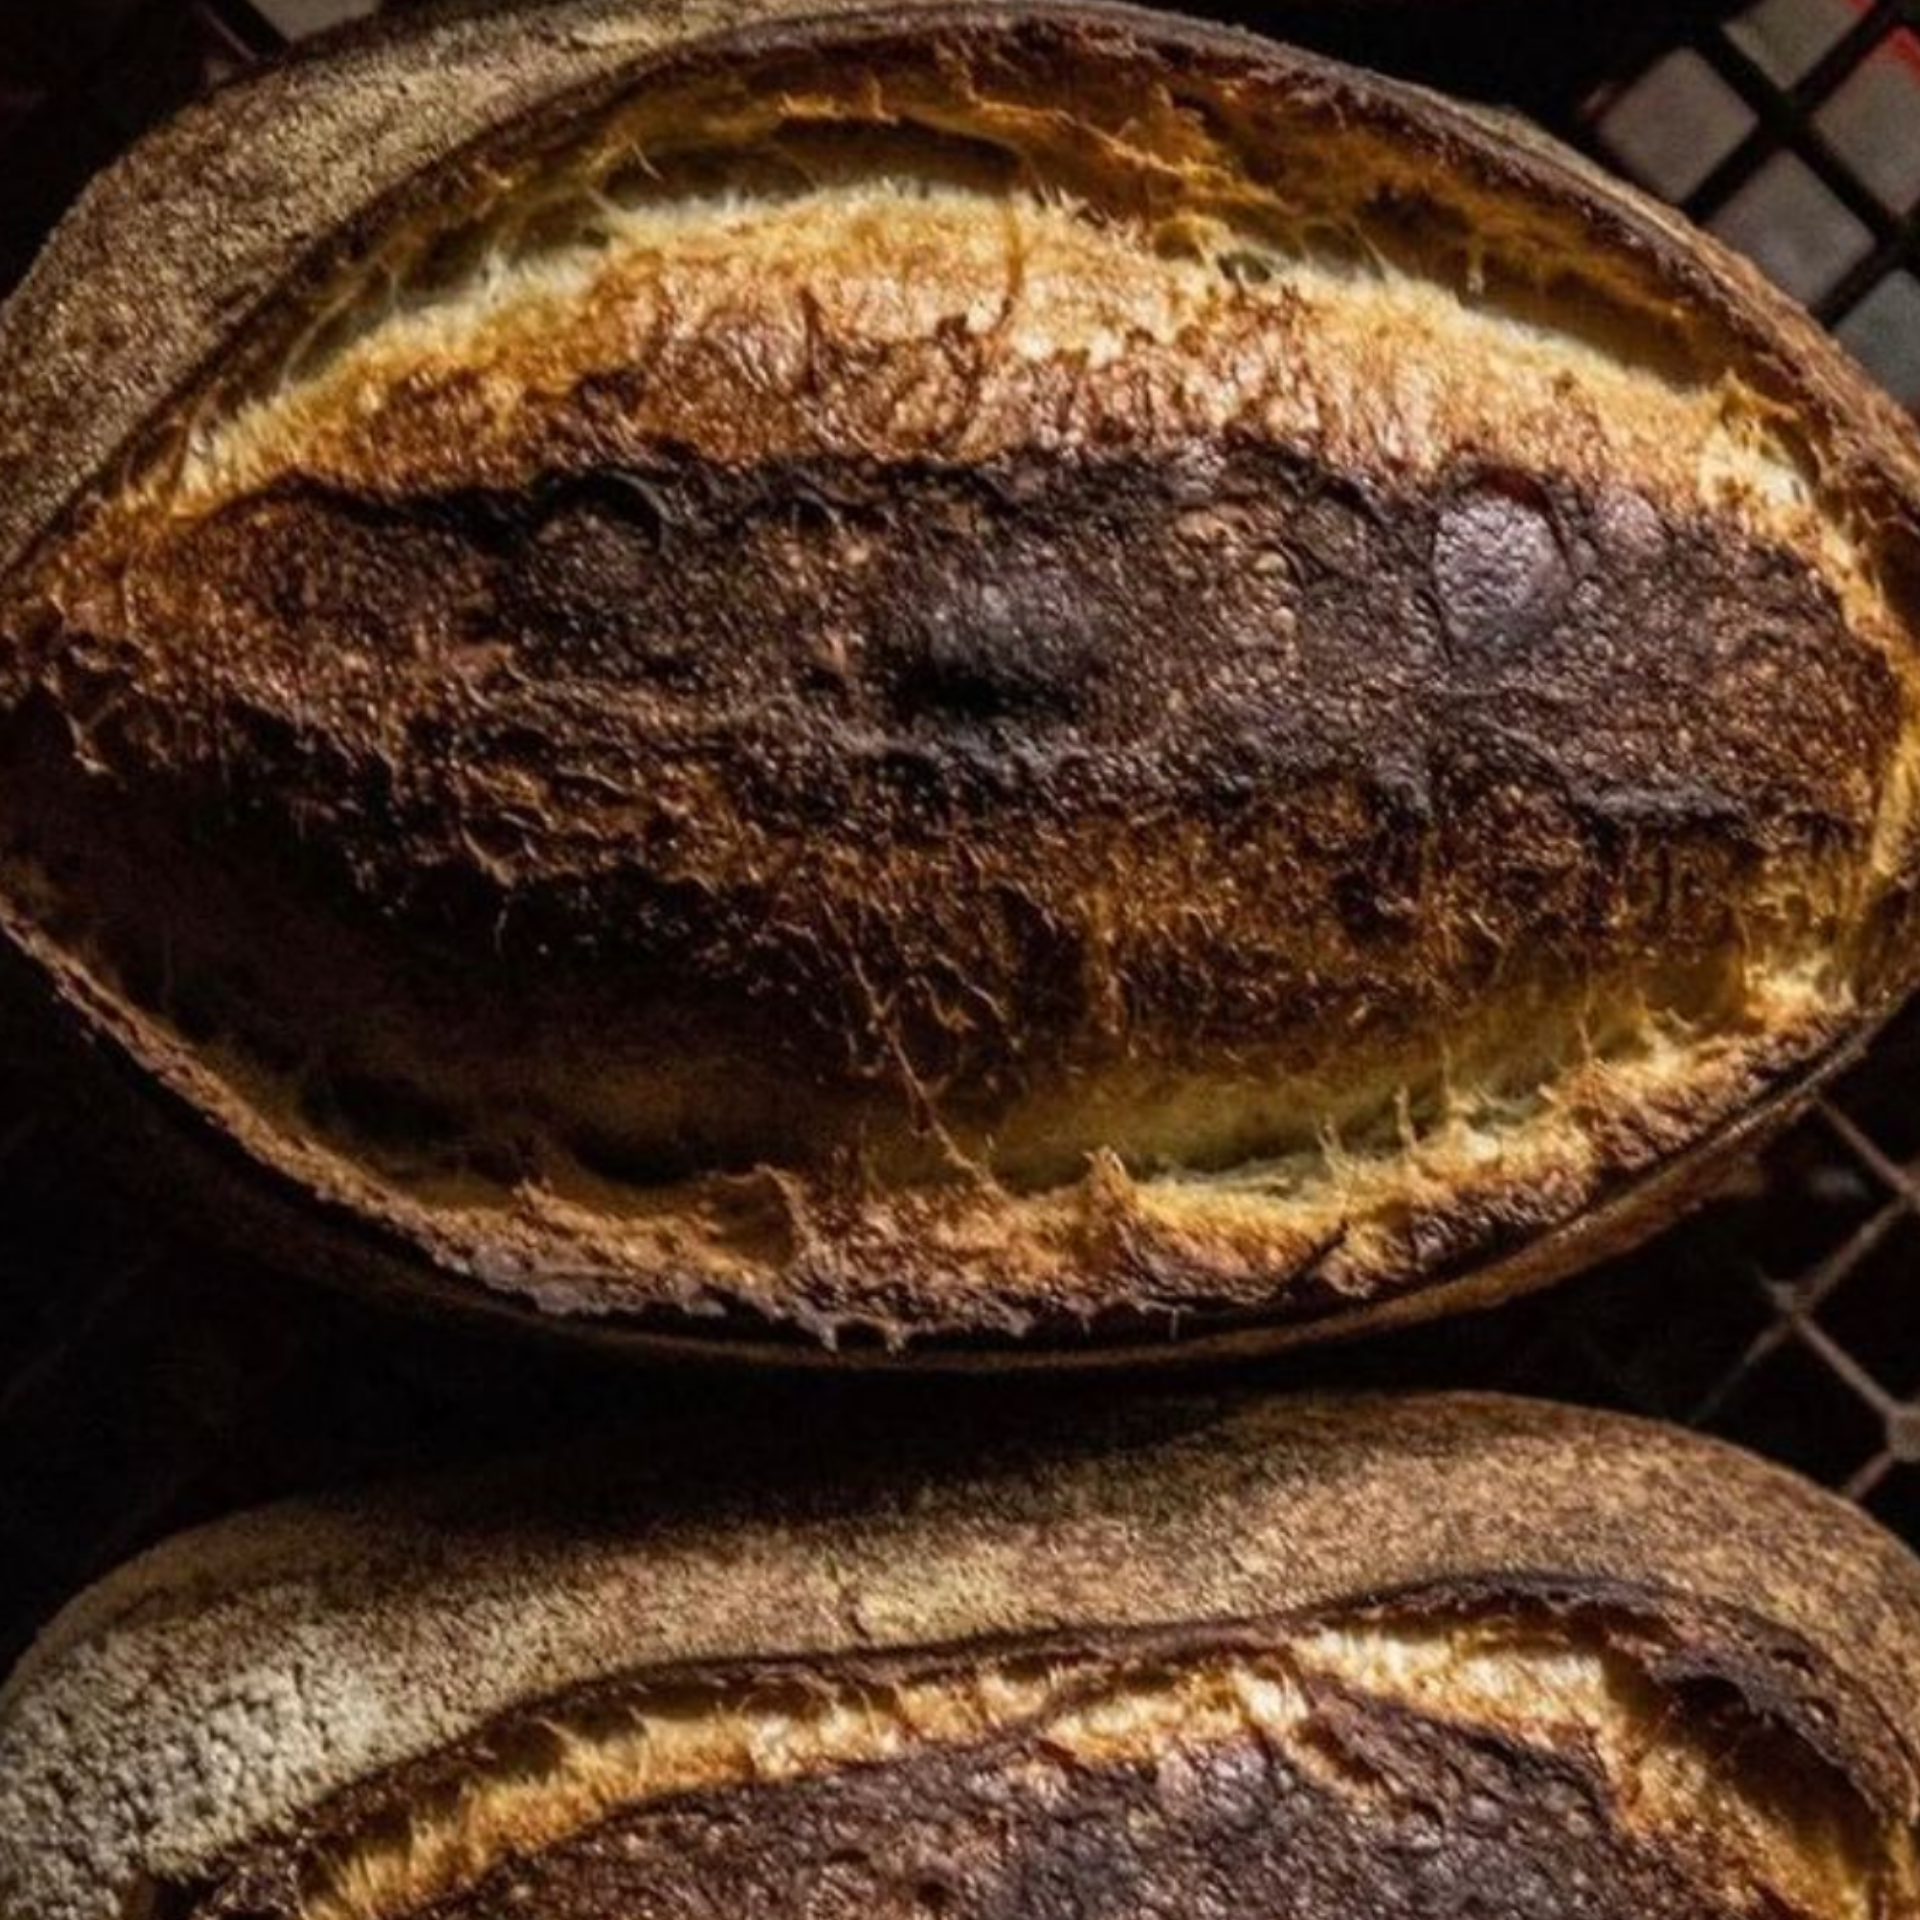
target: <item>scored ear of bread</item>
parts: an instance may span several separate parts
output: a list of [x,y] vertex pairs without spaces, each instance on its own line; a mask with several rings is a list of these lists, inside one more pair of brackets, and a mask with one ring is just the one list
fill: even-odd
[[226,1218],[287,1257],[571,1325],[706,1343],[1063,1351],[1305,1336],[1536,1283],[1647,1232],[1850,1053],[1913,982],[1920,467],[1911,428],[1810,324],[1710,242],[1524,128],[1240,35],[1103,6],[615,7],[595,2],[468,12],[365,32],[197,107],[95,187],[0,323],[0,927],[48,1035],[74,1044]]
[[0,1695],[0,1913],[8,1920],[392,1919],[534,1911],[551,1920],[676,1913],[1249,1913],[1327,1920],[1438,1912],[1897,1920],[1920,1913],[1920,1567],[1857,1511],[1754,1459],[1670,1429],[1537,1404],[1467,1396],[1182,1405],[1031,1420],[984,1446],[846,1426],[801,1449],[698,1435],[591,1450],[502,1476],[254,1515],[178,1539],[102,1584],[57,1620]]

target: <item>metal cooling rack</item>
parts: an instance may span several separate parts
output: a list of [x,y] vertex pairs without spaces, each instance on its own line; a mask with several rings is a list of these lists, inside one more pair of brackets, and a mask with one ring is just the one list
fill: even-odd
[[[0,1052],[0,1665],[77,1585],[169,1530],[252,1501],[453,1457],[645,1398],[665,1411],[717,1402],[804,1435],[809,1412],[838,1394],[899,1395],[919,1420],[968,1421],[1003,1387],[949,1382],[871,1383],[652,1374],[601,1357],[437,1326],[246,1270],[113,1197],[33,1098],[29,1072]],[[1759,1448],[1846,1492],[1920,1544],[1920,1011],[1914,1012],[1827,1102],[1709,1207],[1630,1262],[1501,1311],[1266,1368],[1288,1382],[1509,1387],[1685,1421]],[[1741,8],[1619,0],[1578,10],[1507,0],[1357,7],[1279,0],[1239,16],[1343,54],[1530,111],[1748,250],[1803,300],[1909,405],[1920,405],[1920,0],[1764,0]],[[178,99],[371,0],[0,0],[0,287],[9,284],[85,176]],[[1045,1389],[1064,1397],[1108,1390],[1084,1381]]]
[[1908,406],[1920,406],[1920,0],[1761,0],[1724,22],[1700,22],[1654,61],[1591,101],[1586,131],[1596,150],[1756,260],[1856,352]]

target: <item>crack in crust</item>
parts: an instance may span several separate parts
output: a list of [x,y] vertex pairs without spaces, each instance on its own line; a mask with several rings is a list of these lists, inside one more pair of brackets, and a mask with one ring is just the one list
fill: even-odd
[[618,100],[513,134],[484,175],[440,179],[251,324],[9,591],[0,679],[1,914],[85,1020],[120,1035],[258,1204],[279,1179],[351,1226],[355,1258],[559,1319],[661,1329],[687,1313],[832,1344],[1128,1343],[1190,1328],[1291,1338],[1536,1281],[1633,1236],[1882,1015],[1912,979],[1914,456],[1827,356],[1711,254],[1505,136],[1358,79],[1163,25],[1004,17],[815,28],[724,62],[698,47]]
[[[1240,1876],[1225,1911],[1398,1911],[1400,1857],[1418,1829],[1425,1900],[1441,1881],[1500,1886],[1576,1858],[1587,1882],[1581,1913],[1781,1913],[1821,1920],[1888,1920],[1920,1911],[1914,1831],[1880,1815],[1793,1733],[1749,1715],[1749,1703],[1667,1691],[1654,1675],[1676,1656],[1670,1628],[1633,1615],[1519,1602],[1450,1611],[1410,1597],[1363,1614],[1218,1635],[1171,1629],[1136,1647],[1043,1649],[959,1665],[938,1657],[828,1669],[768,1665],[744,1676],[636,1681],[537,1709],[313,1814],[298,1837],[160,1902],[164,1920],[401,1920],[526,1904],[580,1917],[621,1910],[666,1884],[689,1906],[769,1897],[808,1915],[887,1909],[920,1860],[948,1862],[946,1911],[990,1912],[1022,1888],[1021,1911],[1051,1911],[1035,1887],[1066,1874],[1075,1893],[1138,1910],[1150,1888],[1181,1886],[1205,1909],[1193,1848]],[[1059,1845],[1115,1820],[1134,1845]],[[816,1879],[805,1865],[828,1843],[854,1874]]]
[[[1885,1887],[1880,1920],[1909,1920],[1912,1829],[1920,1815],[1920,1568],[1859,1512],[1759,1462],[1689,1435],[1567,1409],[1475,1398],[1094,1403],[1063,1392],[1002,1421],[899,1424],[897,1410],[864,1401],[845,1422],[791,1422],[675,1421],[594,1433],[561,1457],[363,1500],[277,1509],[184,1537],[69,1608],[0,1692],[0,1908],[19,1920],[108,1920],[165,1888],[174,1908],[291,1915],[303,1901],[410,1905],[412,1885],[499,1903],[515,1850],[564,1870],[639,1831],[644,1854],[683,1813],[766,1834],[845,1780],[913,1809],[919,1758],[1004,1781],[1006,1745],[1064,1752],[1096,1802],[1137,1743],[1168,1763],[1225,1750],[1253,1701],[1278,1764],[1310,1793],[1326,1787],[1329,1859],[1380,1809],[1345,1767],[1328,1776],[1315,1716],[1336,1695],[1391,1744],[1406,1729],[1446,1779],[1491,1752],[1564,1779],[1575,1764],[1610,1836],[1594,1868],[1610,1875],[1646,1847],[1697,1888],[1718,1834],[1737,1888],[1758,1876],[1821,1917],[1848,1909],[1806,1889]],[[969,1822],[976,1798],[939,1789],[940,1817]],[[1266,1833],[1289,1845],[1283,1805]]]

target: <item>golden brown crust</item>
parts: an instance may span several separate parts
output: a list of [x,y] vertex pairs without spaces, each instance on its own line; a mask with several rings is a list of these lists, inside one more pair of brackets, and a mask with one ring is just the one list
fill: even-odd
[[[614,1329],[918,1351],[1017,1343],[1052,1352],[1311,1333],[1494,1293],[1636,1236],[1875,1023],[1910,983],[1915,452],[1897,418],[1746,273],[1525,133],[1259,43],[1121,12],[931,10],[789,27],[759,16],[725,45],[586,7],[547,9],[513,48],[505,16],[362,42],[206,109],[100,190],[0,331],[0,370],[19,374],[18,430],[59,454],[16,492],[0,751],[6,926],[69,1020],[110,1036],[250,1191],[349,1226],[320,1256],[521,1311]],[[399,73],[432,99],[420,129],[232,237],[214,276],[163,235],[165,324],[104,361],[97,421],[65,422],[56,383],[118,299],[111,236],[147,183],[290,115],[275,166],[366,129],[370,88]],[[442,97],[466,62],[494,103]]]
[[1583,1912],[1629,1916],[1776,1913],[1826,1920],[1910,1914],[1920,1889],[1913,1839],[1802,1743],[1750,1709],[1703,1702],[1715,1648],[1751,1629],[1699,1610],[1684,1619],[1516,1594],[1491,1607],[1429,1593],[1308,1620],[986,1649],[974,1657],[761,1665],[729,1674],[674,1676],[556,1701],[338,1797],[311,1818],[159,1902],[167,1918],[240,1914],[283,1920],[395,1920],[414,1912],[478,1917],[511,1903],[587,1920],[665,1901],[669,1913],[770,1905],[816,1916],[851,1915],[925,1897],[943,1913],[1069,1915],[1096,1905],[1225,1916],[1257,1909],[1290,1920],[1421,1914],[1464,1900],[1497,1915],[1533,1913],[1541,1884],[1580,1886]]
[[[1920,1785],[1920,1568],[1858,1512],[1748,1457],[1669,1429],[1540,1405],[1470,1397],[1253,1404],[1070,1405],[966,1437],[904,1436],[881,1408],[793,1443],[731,1432],[600,1433],[577,1455],[364,1503],[277,1510],[184,1538],[70,1608],[0,1697],[0,1912],[83,1920],[162,1894],[161,1911],[369,1916],[544,1884],[551,1909],[593,1915],[631,1905],[635,1862],[713,1894],[844,1823],[852,1888],[900,1890],[916,1843],[954,1858],[961,1906],[989,1899],[1011,1861],[1044,1859],[1085,1895],[1109,1883],[1058,1855],[1071,1803],[1095,1826],[1186,1765],[1192,1789],[1114,1870],[1137,1888],[1189,1873],[1183,1850],[1244,1802],[1232,1788],[1251,1731],[1282,1785],[1249,1821],[1243,1890],[1298,1914],[1348,1915],[1403,1893],[1400,1812],[1431,1790],[1435,1874],[1507,1899],[1557,1839],[1594,1874],[1594,1915],[1666,1910],[1910,1916]],[[1326,1877],[1317,1904],[1274,1883],[1278,1857],[1312,1842]],[[1059,1768],[1054,1819],[1024,1796],[1039,1769]]]

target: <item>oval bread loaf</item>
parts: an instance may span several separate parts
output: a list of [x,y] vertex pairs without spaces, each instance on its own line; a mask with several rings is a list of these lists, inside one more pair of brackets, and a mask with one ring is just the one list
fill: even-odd
[[1913,981],[1919,462],[1911,429],[1805,320],[1712,244],[1520,127],[1254,40],[1125,9],[1065,7],[562,3],[385,26],[220,94],[147,142],[89,193],[0,321],[0,920],[40,1031],[84,1043],[140,1142],[239,1230],[294,1260],[582,1327],[737,1349],[1081,1354],[1304,1336],[1496,1296],[1626,1244],[1669,1216],[1869,1032]]
[[1385,1920],[1470,1912],[1495,1920],[1909,1920],[1920,1911],[1920,1566],[1854,1509],[1750,1458],[1675,1431],[1537,1404],[1443,1397],[1184,1409],[1030,1430],[994,1454],[842,1434],[784,1462],[771,1450],[608,1448],[501,1481],[449,1483],[368,1505],[277,1509],[181,1538],[76,1602],[0,1694],[0,1915],[6,1920],[486,1920],[519,1911],[559,1920],[749,1913],[765,1916],[1272,1915],[1275,1920]]

